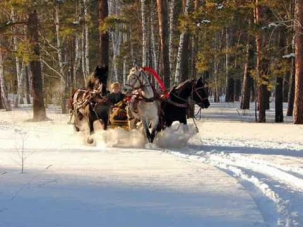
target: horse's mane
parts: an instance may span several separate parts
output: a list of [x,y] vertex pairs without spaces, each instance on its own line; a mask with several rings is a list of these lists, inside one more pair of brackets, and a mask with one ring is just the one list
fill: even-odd
[[98,79],[100,83],[102,83],[104,86],[103,93],[105,94],[106,91],[105,91],[107,83],[108,75],[107,76],[108,67],[101,67],[97,66],[93,73],[91,73],[87,80],[86,87],[88,89],[93,90],[95,85],[96,80]]
[[184,81],[179,84],[174,86],[171,90],[170,92],[174,92],[179,94],[185,89],[189,87],[189,85],[191,85],[194,80],[192,79],[188,79]]
[[185,87],[185,84],[186,86],[189,82],[193,82],[192,81],[191,79],[189,79],[185,80],[184,82],[182,82],[176,86],[176,90],[177,88],[178,90],[184,87]]

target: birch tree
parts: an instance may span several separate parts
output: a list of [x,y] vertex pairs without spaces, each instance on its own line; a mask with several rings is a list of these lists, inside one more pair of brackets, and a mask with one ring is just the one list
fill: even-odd
[[148,66],[147,51],[148,53],[147,40],[147,28],[146,11],[146,0],[141,0],[141,11],[142,29],[142,66]]
[[[118,61],[118,57],[119,57],[121,53],[122,35],[121,29],[120,29],[122,25],[118,24],[115,24],[113,29],[109,32],[111,39],[112,49],[113,57],[112,61],[113,69],[113,81],[119,81],[119,76]],[[108,5],[109,9],[109,16],[117,17],[118,16],[121,14],[121,4],[119,0],[112,0],[114,1],[109,1]]]
[[166,0],[157,0],[157,6],[159,22],[159,34],[160,38],[161,54],[161,72],[162,76],[164,79],[164,83],[166,87],[170,87],[170,78],[169,59],[168,38],[168,21],[167,8],[167,4]]
[[62,94],[65,94],[62,97],[62,113],[66,113],[67,111],[66,106],[66,102],[67,84],[66,77],[64,69],[64,65],[63,54],[62,49],[63,51],[62,44],[62,43],[60,35],[60,27],[59,8],[59,4],[56,4],[55,7],[55,25],[56,35],[57,51],[58,63],[61,81],[61,90]]
[[0,98],[3,102],[2,103],[7,112],[12,110],[11,107],[9,99],[7,97],[7,93],[6,84],[4,78],[4,62],[3,51],[1,47],[1,38],[0,41]]
[[[17,107],[19,106],[19,102],[21,104],[25,103],[23,102],[24,90],[24,74],[25,66],[24,62],[20,59],[18,55],[16,53],[15,58],[16,71],[17,81],[17,94],[15,98],[14,106]],[[18,49],[17,33],[18,33],[20,29],[17,29],[14,25],[12,28],[13,35],[12,39],[13,47],[14,52],[17,53]],[[16,22],[15,13],[14,9],[12,7],[11,14],[11,19],[14,24]]]
[[169,55],[170,71],[172,74],[173,70],[174,57],[173,48],[173,44],[174,30],[175,12],[175,0],[171,0],[169,4]]
[[[181,34],[180,36],[178,49],[176,65],[175,75],[174,79],[174,83],[178,84],[179,83],[180,83],[182,78],[181,77],[181,65],[183,60],[182,57],[183,53],[185,50],[184,41],[185,43],[185,37],[187,33],[187,32],[185,29]],[[188,12],[189,8],[190,0],[186,0],[184,10],[184,16],[188,16]]]
[[159,70],[159,60],[158,46],[156,40],[156,26],[154,24],[155,17],[155,13],[152,13],[151,18],[151,32],[150,30],[151,36],[151,50],[153,62],[153,66],[156,72],[160,71]]
[[[90,72],[89,51],[89,23],[88,16],[89,18],[88,10],[88,6],[89,0],[83,0],[83,16],[84,20],[82,32],[81,47],[82,47],[81,50],[82,56],[81,54],[82,62],[82,71],[85,84],[86,84],[86,80]],[[76,43],[76,50],[76,52],[78,47]],[[79,40],[76,37],[76,42]]]

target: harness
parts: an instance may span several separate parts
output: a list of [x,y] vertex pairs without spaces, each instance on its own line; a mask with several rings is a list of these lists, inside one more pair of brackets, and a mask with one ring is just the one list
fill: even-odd
[[[166,101],[171,104],[177,107],[183,108],[187,108],[191,105],[190,104],[188,100],[183,98],[172,92],[174,89],[174,88],[169,92],[170,96],[173,96],[180,100],[184,102],[185,103],[179,103],[174,101],[170,99],[167,99]],[[196,104],[201,104],[203,101],[208,99],[208,97],[204,98],[202,98],[198,91],[202,89],[204,89],[204,87],[202,87],[196,88],[197,84],[196,80],[193,80],[192,83],[192,87],[190,96],[193,100],[194,93],[195,94],[199,97],[200,101],[200,102]],[[186,85],[184,83],[181,87],[181,88]]]
[[[159,98],[156,92],[155,93],[155,89],[149,81],[146,81],[142,79],[142,75],[140,74],[144,73],[143,70],[140,70],[138,75],[134,73],[132,74],[131,75],[135,77],[135,79],[132,84],[128,83],[124,85],[131,87],[131,88],[136,91],[129,95],[130,99],[134,101],[133,102],[134,111],[136,114],[138,110],[137,109],[139,101],[143,101],[149,103],[159,100]],[[150,86],[153,92],[153,97],[149,98],[145,97],[142,93],[142,89]],[[135,86],[138,82],[139,86]]]
[[[102,91],[103,84],[100,84],[100,85],[98,88],[93,90],[85,89],[82,88],[77,90],[74,94],[73,99],[74,99],[72,103],[72,112],[73,110],[74,114],[78,114],[80,109],[84,109],[87,105],[90,105],[91,106],[93,111],[95,112],[95,106],[98,104],[106,103],[108,100],[108,98],[106,97],[100,96],[100,95]],[[82,96],[78,97],[80,92],[83,92]],[[99,95],[100,97],[100,98],[98,97]]]

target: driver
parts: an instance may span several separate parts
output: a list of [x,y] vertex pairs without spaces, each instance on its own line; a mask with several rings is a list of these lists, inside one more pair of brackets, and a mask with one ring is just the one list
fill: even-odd
[[121,92],[121,85],[117,82],[115,82],[111,84],[111,92],[108,96],[108,98],[112,104],[113,105],[115,105],[124,99],[125,96],[126,95]]

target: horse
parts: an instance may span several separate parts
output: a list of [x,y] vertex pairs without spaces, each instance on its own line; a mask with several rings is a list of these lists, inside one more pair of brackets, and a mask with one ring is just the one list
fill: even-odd
[[71,100],[71,118],[74,117],[74,127],[76,131],[83,131],[88,134],[87,142],[90,144],[95,141],[89,136],[94,132],[94,122],[99,120],[102,126],[103,130],[106,130],[108,126],[109,113],[109,109],[110,105],[106,96],[107,73],[108,69],[107,67],[101,67],[97,66],[95,70],[88,80],[85,88],[81,88],[76,90],[73,94]]
[[174,121],[178,121],[183,124],[187,126],[187,112],[190,106],[189,97],[191,97],[194,102],[203,109],[209,107],[210,105],[208,98],[207,86],[202,82],[202,78],[197,79],[189,79],[172,88],[168,93],[169,98],[164,98],[161,103],[161,124],[158,130],[162,130],[166,128],[171,126]]
[[128,112],[129,126],[130,130],[136,128],[136,122],[141,121],[143,127],[143,131],[145,136],[149,143],[153,143],[156,134],[159,121],[160,105],[158,95],[149,80],[144,70],[137,67],[133,67],[130,72],[127,78],[126,87],[131,91],[130,95],[130,99],[128,108]]

